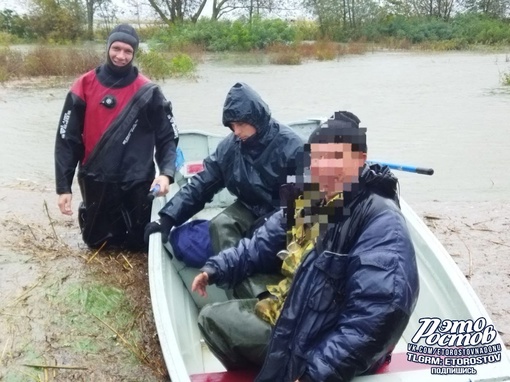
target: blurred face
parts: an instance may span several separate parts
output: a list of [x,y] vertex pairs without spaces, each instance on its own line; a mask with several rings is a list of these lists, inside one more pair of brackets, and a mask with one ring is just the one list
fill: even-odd
[[252,136],[256,133],[256,131],[255,127],[250,124],[243,122],[232,122],[230,126],[236,136],[243,141],[244,141]]
[[118,41],[114,41],[111,45],[108,53],[111,60],[115,66],[122,67],[127,65],[133,60],[134,52],[133,48],[129,44]]
[[360,152],[353,152],[351,143],[320,143],[320,144],[310,144],[311,158],[310,174],[312,183],[319,184],[320,191],[325,193],[327,197],[331,197],[340,192],[346,191],[350,191],[352,183],[359,183],[359,178],[360,170],[364,165],[366,158],[366,153]]

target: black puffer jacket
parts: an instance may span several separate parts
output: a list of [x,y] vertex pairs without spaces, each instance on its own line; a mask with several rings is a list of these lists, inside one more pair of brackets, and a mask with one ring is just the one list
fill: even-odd
[[225,187],[253,212],[257,218],[272,211],[279,206],[279,188],[286,180],[287,166],[304,144],[299,136],[288,127],[272,119],[269,108],[257,93],[246,84],[236,83],[228,93],[225,101],[223,113],[223,123],[229,127],[231,122],[247,122],[257,129],[257,133],[243,142],[232,133],[220,142],[215,152],[204,160],[204,170],[198,174],[174,196],[159,213],[170,217],[174,225],[180,225],[203,208],[205,204],[212,199],[214,195]]

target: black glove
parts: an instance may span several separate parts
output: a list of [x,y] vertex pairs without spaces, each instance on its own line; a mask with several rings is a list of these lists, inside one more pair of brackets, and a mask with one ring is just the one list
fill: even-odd
[[145,228],[144,233],[144,242],[148,244],[150,235],[156,232],[160,232],[162,236],[162,242],[167,243],[170,232],[174,224],[171,218],[166,216],[162,216],[161,218],[155,221],[148,223]]

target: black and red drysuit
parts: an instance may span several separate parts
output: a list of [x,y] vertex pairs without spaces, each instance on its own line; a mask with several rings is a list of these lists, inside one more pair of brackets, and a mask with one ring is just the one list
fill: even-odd
[[154,158],[158,166],[160,175],[167,175],[172,183],[175,172],[175,163],[178,134],[173,119],[171,103],[165,99],[159,87],[138,72],[137,67],[132,67],[128,74],[120,76],[105,64],[80,77],[73,85],[66,98],[57,133],[55,149],[56,194],[70,193],[75,171],[78,165],[78,179],[83,200],[80,210],[79,219],[83,239],[89,247],[99,247],[106,241],[109,246],[117,246],[129,249],[143,249],[143,229],[150,219],[150,204],[146,196],[156,173]]

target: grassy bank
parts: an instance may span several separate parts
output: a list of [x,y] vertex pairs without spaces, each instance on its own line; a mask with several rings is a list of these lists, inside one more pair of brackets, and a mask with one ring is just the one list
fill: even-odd
[[51,216],[56,210],[44,202],[41,209],[41,199],[55,200],[53,193],[45,189],[30,190],[0,187],[0,196],[10,206],[16,206],[16,212],[2,210],[1,224],[3,228],[0,236],[4,245],[2,251],[2,278],[0,305],[0,379],[7,382],[44,381],[160,381],[168,379],[159,346],[151,310],[147,272],[147,254],[112,251],[89,251],[79,241],[80,233],[76,222]]

